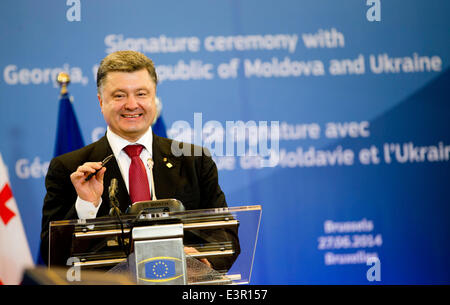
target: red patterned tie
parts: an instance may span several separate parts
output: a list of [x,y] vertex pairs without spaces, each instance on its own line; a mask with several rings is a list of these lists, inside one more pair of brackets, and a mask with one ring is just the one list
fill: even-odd
[[124,150],[131,159],[131,162],[129,170],[129,192],[132,204],[133,202],[151,200],[147,175],[146,170],[144,164],[139,156],[143,149],[143,145],[129,145],[124,148]]

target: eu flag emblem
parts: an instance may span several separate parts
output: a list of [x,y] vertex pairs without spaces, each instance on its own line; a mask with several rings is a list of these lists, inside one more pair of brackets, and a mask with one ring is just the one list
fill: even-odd
[[158,259],[160,260],[156,260],[145,263],[145,276],[147,279],[158,280],[162,280],[172,278],[175,276],[176,272],[175,267],[175,263],[173,260],[163,259]]

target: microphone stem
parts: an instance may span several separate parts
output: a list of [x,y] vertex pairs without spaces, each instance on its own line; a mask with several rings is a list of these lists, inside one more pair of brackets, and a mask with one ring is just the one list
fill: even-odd
[[153,175],[153,164],[154,164],[152,159],[150,157],[147,161],[147,166],[150,172],[151,180],[151,192],[152,200],[157,200],[155,192],[155,187]]

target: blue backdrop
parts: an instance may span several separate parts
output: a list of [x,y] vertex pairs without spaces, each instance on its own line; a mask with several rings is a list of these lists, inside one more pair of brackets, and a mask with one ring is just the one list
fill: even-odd
[[[32,253],[37,257],[45,175],[54,151],[59,97],[56,74],[64,69],[72,76],[69,89],[85,143],[90,143],[104,134],[105,127],[96,96],[95,72],[101,59],[114,50],[131,49],[141,51],[154,60],[161,81],[157,93],[163,104],[162,114],[170,137],[188,139],[215,148],[220,147],[221,131],[229,121],[255,122],[257,126],[279,124],[279,148],[271,141],[273,167],[260,167],[259,159],[233,154],[225,157],[216,154],[220,183],[231,206],[262,204],[263,212],[252,277],[253,284],[333,284],[342,283],[425,284],[450,282],[449,242],[450,154],[449,113],[450,1],[420,1],[312,0],[146,1],[142,0],[124,1],[30,1],[2,1],[0,12],[0,102],[0,150],[8,167],[13,191],[20,209]],[[370,255],[380,258],[381,281],[369,282],[367,259]],[[179,121],[187,121],[194,129],[195,113],[201,114],[202,139],[190,137],[192,130],[180,128]]]

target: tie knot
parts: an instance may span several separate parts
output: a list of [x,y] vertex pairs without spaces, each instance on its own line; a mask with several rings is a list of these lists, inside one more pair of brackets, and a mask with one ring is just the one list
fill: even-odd
[[144,147],[141,145],[129,145],[125,147],[124,150],[129,157],[132,158],[140,155]]

